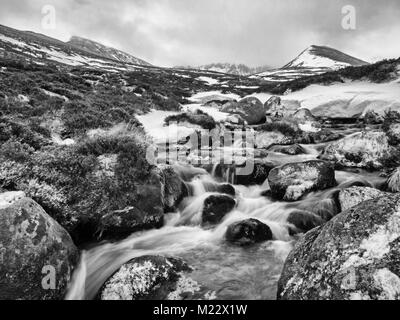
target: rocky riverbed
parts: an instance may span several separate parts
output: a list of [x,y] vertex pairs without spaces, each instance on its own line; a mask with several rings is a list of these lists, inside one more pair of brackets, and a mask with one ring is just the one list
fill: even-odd
[[[398,136],[399,117],[393,113],[372,122],[373,114],[353,121],[322,120],[292,101],[285,101],[278,97],[269,97],[264,103],[254,96],[239,101],[214,97],[185,107],[185,111],[170,113],[154,111],[138,117],[152,141],[146,151],[146,175],[134,170],[131,176],[123,176],[127,189],[117,185],[118,191],[135,195],[123,198],[124,204],[97,217],[87,216],[53,217],[22,191],[0,193],[0,238],[9,245],[0,247],[1,268],[9,270],[0,284],[8,288],[1,298],[78,299],[396,299],[400,297],[400,272],[396,263],[400,256],[398,245],[400,200],[397,193],[400,189],[398,163]],[[108,182],[121,178],[121,161],[128,157],[125,149],[115,149],[100,156],[99,165],[93,175]],[[41,271],[45,265],[56,266],[56,290],[50,295],[32,278],[33,285],[22,291],[18,281]],[[135,170],[140,170],[143,159],[135,157]],[[140,176],[130,188],[129,180]],[[173,150],[182,157],[171,156]]]

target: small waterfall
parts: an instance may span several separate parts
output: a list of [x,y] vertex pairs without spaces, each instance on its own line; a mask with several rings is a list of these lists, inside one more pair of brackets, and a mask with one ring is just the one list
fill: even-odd
[[[211,195],[220,194],[216,191],[221,184],[214,178],[218,166],[214,166],[210,175],[188,167],[181,168],[186,178],[193,177],[187,183],[192,190],[191,195],[183,200],[178,211],[165,216],[166,222],[164,228],[136,233],[124,240],[114,243],[104,243],[82,252],[80,264],[74,272],[66,299],[94,299],[104,282],[123,264],[136,257],[144,255],[165,255],[182,257],[196,267],[193,275],[221,294],[217,298],[231,298],[221,288],[227,287],[227,292],[231,292],[228,284],[240,279],[241,298],[274,298],[278,278],[285,258],[292,246],[293,239],[289,234],[287,219],[290,213],[297,209],[311,211],[321,208],[327,211],[334,211],[332,195],[338,188],[312,193],[300,201],[292,203],[275,201],[261,195],[266,186],[235,186],[237,206],[215,227],[202,228],[201,223],[204,200]],[[227,227],[232,223],[250,218],[255,218],[268,225],[272,231],[274,240],[246,250],[226,244],[224,238]],[[350,180],[364,176],[360,174],[338,172],[337,177],[339,187]],[[225,171],[226,180],[231,183],[234,171],[231,165]],[[377,183],[379,177],[371,175],[364,179]],[[249,278],[249,270],[252,270],[254,279]]]

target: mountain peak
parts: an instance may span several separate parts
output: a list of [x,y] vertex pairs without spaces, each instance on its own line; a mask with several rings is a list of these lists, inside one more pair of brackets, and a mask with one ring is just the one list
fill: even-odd
[[311,45],[303,51],[293,60],[283,67],[284,69],[289,68],[326,68],[334,70],[349,66],[356,66],[365,65],[369,63],[351,56],[340,51],[327,46]]

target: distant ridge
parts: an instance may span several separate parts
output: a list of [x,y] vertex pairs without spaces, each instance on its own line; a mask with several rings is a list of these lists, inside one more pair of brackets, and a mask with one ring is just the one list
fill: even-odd
[[82,49],[93,54],[125,63],[130,63],[138,65],[151,66],[151,64],[130,54],[114,48],[106,46],[100,43],[84,38],[76,36],[73,36],[67,43],[72,46]]

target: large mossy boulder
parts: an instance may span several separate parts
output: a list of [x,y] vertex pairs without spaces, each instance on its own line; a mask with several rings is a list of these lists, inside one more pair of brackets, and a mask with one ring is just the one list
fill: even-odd
[[334,168],[330,163],[316,160],[288,164],[272,169],[268,176],[268,180],[271,190],[271,194],[276,198],[281,200],[294,201],[301,199],[307,192],[318,190],[323,190],[327,188],[332,187],[336,184]]
[[265,115],[264,106],[258,98],[252,97],[248,97],[243,99],[238,102],[230,102],[225,105],[224,106],[221,111],[231,114],[238,115],[250,125],[259,124],[265,120]]
[[14,161],[0,161],[0,187],[10,190],[16,189],[24,191],[27,195],[41,205],[47,213],[69,232],[76,244],[80,244],[109,238],[113,234],[119,234],[118,230],[122,227],[125,235],[141,230],[159,227],[162,223],[165,211],[172,211],[184,195],[185,189],[180,183],[179,175],[167,168],[159,168],[148,161],[147,154],[149,143],[139,132],[131,133],[125,132],[117,134],[105,132],[97,134],[70,146],[53,146],[41,149],[33,154],[29,164],[21,164]]
[[395,149],[389,144],[388,138],[384,132],[367,131],[369,132],[362,132],[354,134],[332,143],[327,146],[320,156],[321,159],[325,160],[334,161],[334,162],[347,167],[356,167],[374,169],[379,169],[383,167],[384,160],[391,157]]
[[48,300],[63,299],[74,267],[79,257],[78,251],[68,233],[44,211],[42,207],[21,192],[7,192],[0,194],[0,300]]
[[98,296],[102,300],[148,300],[157,299],[162,300],[167,299],[169,295],[177,289],[177,285],[181,277],[183,272],[190,272],[191,268],[182,260],[170,257],[156,256],[142,256],[131,260],[121,266],[104,284],[100,290]]
[[366,201],[338,215],[323,226],[314,229],[307,233],[295,246],[286,261],[278,285],[278,299],[291,300],[345,300],[356,299],[369,300],[400,299],[400,194],[393,194]]

